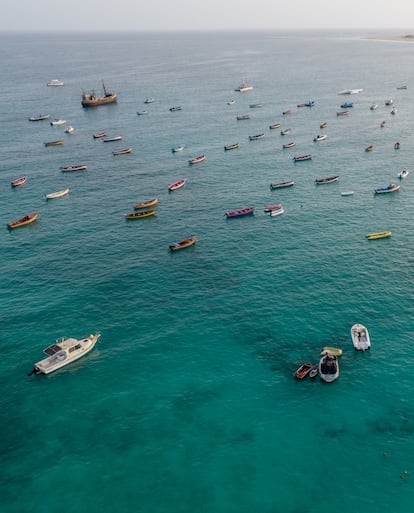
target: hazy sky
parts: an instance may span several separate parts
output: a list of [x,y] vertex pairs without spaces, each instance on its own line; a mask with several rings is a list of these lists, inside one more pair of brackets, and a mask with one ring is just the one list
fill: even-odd
[[397,34],[411,33],[409,27],[414,33],[414,0],[394,0],[392,2],[381,0],[174,0],[12,0],[3,3],[0,21],[0,31],[13,30],[136,30],[231,29],[349,29],[396,29]]

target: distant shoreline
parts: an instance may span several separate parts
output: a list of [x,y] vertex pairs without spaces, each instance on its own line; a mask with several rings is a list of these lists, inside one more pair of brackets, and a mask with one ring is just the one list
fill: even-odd
[[387,35],[383,34],[385,35],[378,35],[366,36],[362,38],[365,39],[376,40],[391,41],[399,41],[410,42],[414,42],[414,34],[400,35]]

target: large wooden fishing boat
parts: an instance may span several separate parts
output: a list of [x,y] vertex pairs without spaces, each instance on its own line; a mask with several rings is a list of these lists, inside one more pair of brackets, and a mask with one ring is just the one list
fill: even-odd
[[109,92],[106,90],[104,82],[102,81],[103,90],[104,94],[103,96],[97,96],[95,91],[87,92],[83,92],[82,99],[81,103],[83,107],[90,107],[108,104],[117,102],[117,94],[114,92]]

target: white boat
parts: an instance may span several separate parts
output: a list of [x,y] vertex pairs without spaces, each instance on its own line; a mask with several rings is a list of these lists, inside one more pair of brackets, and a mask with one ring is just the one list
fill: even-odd
[[392,99],[389,99],[385,101],[385,105],[388,106],[392,105],[394,103]]
[[101,334],[97,333],[89,335],[89,337],[83,339],[65,338],[63,337],[57,340],[56,343],[46,348],[44,352],[48,357],[36,363],[30,374],[48,374],[73,362],[85,355],[92,350]]
[[155,100],[154,98],[150,97],[149,97],[145,99],[144,102],[145,104],[149,104],[154,102]]
[[409,173],[409,171],[405,169],[404,169],[398,173],[398,178],[403,179],[407,177]]
[[242,83],[239,87],[235,89],[235,91],[240,92],[245,92],[253,90],[253,86]]
[[341,196],[350,196],[354,194],[354,191],[350,191],[352,190],[349,191],[345,191],[341,192]]
[[378,108],[378,104],[373,104],[370,106],[370,110],[376,110]]
[[230,106],[235,104],[235,100],[233,99],[232,99],[228,101],[227,104],[228,105]]
[[371,343],[370,342],[370,338],[368,330],[364,325],[360,324],[354,324],[351,329],[351,334],[353,345],[356,350],[364,351],[370,348]]
[[316,135],[318,136],[314,137],[313,141],[316,142],[317,142],[327,139],[327,135]]
[[52,199],[67,195],[69,192],[69,188],[55,192],[51,193],[45,195],[46,199]]
[[327,353],[322,356],[319,363],[319,374],[322,380],[329,383],[335,381],[339,376],[339,369],[338,360],[336,356],[331,354],[327,352]]
[[174,153],[183,151],[185,147],[184,145],[180,145],[180,146],[175,147],[170,150]]
[[272,208],[269,212],[269,216],[273,217],[276,216],[280,215],[284,213],[284,210],[283,206],[279,205],[281,206],[278,208]]
[[70,134],[74,132],[74,127],[70,125],[66,127],[64,131],[66,131],[64,132]]
[[55,119],[49,123],[51,124],[49,125],[55,126],[62,125],[66,123],[66,120],[62,119]]
[[395,115],[397,111],[397,109],[395,107],[389,112],[393,115]]
[[56,79],[54,79],[47,83],[47,86],[63,86],[64,84],[64,82],[60,80]]
[[357,94],[363,91],[363,89],[359,89],[361,88],[357,89],[346,89],[339,92],[338,94],[343,95]]

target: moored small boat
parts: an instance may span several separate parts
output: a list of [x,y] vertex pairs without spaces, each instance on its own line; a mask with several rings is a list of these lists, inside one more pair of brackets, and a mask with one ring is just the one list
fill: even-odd
[[51,114],[40,114],[36,116],[32,116],[27,119],[30,121],[38,121],[45,120],[49,119],[50,115]]
[[290,128],[285,128],[287,129],[283,129],[280,133],[281,135],[285,135],[289,134],[291,130]]
[[112,142],[122,140],[122,136],[117,136],[113,137],[104,139],[103,140],[102,142],[106,143],[107,142]]
[[101,138],[106,136],[107,134],[107,132],[105,131],[101,131],[93,134],[93,138]]
[[339,376],[339,367],[337,357],[328,353],[327,353],[320,359],[319,366],[319,374],[322,380],[328,383],[335,381]]
[[145,110],[141,111],[137,111],[137,114],[138,116],[145,115],[149,114],[149,111],[148,110]]
[[277,123],[273,124],[272,123],[269,127],[269,129],[277,129],[281,127],[281,124]]
[[380,123],[380,127],[384,127],[386,123],[386,121],[384,120]]
[[296,183],[292,180],[287,181],[275,183],[271,183],[270,186],[271,189],[277,189],[281,188],[290,187],[294,185]]
[[390,185],[382,187],[375,189],[375,194],[381,194],[395,192],[399,190],[400,189],[400,185],[399,185],[392,183]]
[[280,208],[274,208],[269,211],[269,215],[272,217],[280,215],[284,213],[284,209],[283,206],[278,207]]
[[63,145],[63,141],[61,140],[57,140],[53,141],[46,142],[43,144],[47,147],[50,146],[54,146]]
[[351,336],[354,348],[356,350],[364,351],[370,349],[371,344],[370,342],[370,338],[368,330],[364,325],[356,323],[351,328]]
[[397,113],[397,109],[395,107],[389,112],[393,115],[395,115]]
[[157,198],[153,198],[153,199],[148,200],[138,203],[134,205],[134,209],[137,210],[139,209],[152,207],[157,205],[158,204],[158,200]]
[[354,191],[350,190],[351,191],[345,191],[341,192],[341,196],[350,196],[354,194]]
[[183,145],[178,146],[171,149],[172,153],[180,152],[184,150],[185,146]]
[[169,246],[170,251],[175,251],[180,250],[186,248],[195,244],[198,240],[197,236],[194,235],[186,238],[182,241],[171,244]]
[[10,229],[13,229],[27,225],[36,221],[39,215],[38,211],[33,213],[28,215],[27,215],[22,218],[18,220],[7,223],[7,227]]
[[125,214],[126,219],[139,219],[149,217],[155,215],[156,211],[157,210],[150,210],[146,211],[142,211],[130,213]]
[[348,111],[344,110],[346,111],[341,111],[337,112],[337,116],[345,116],[349,114],[349,111]]
[[174,106],[169,109],[172,112],[174,112],[182,110],[183,107],[181,106]]
[[395,150],[400,149],[400,144],[397,140],[397,142],[395,142],[394,147]]
[[366,147],[365,150],[367,152],[373,151],[373,145],[370,145]]
[[327,139],[328,136],[326,135],[318,135],[313,138],[314,143],[315,142],[317,142]]
[[204,155],[201,155],[191,159],[188,161],[190,165],[195,164],[202,162],[206,159],[206,155],[202,154]]
[[63,172],[82,171],[87,169],[87,165],[81,164],[80,165],[62,166],[61,165],[59,169]]
[[68,194],[69,192],[69,188],[67,188],[62,190],[47,194],[45,196],[46,199],[52,199],[64,196]]
[[336,176],[332,176],[324,178],[319,179],[315,179],[315,183],[316,185],[330,183],[338,181],[339,177],[338,175],[334,175]]
[[244,83],[240,85],[234,90],[237,92],[245,92],[253,90],[253,86]]
[[369,240],[373,240],[391,237],[392,233],[391,231],[384,231],[382,232],[376,232],[364,235]]
[[249,140],[251,141],[261,139],[265,137],[265,134],[263,133],[259,134],[257,134],[255,135],[249,136]]
[[53,126],[57,126],[62,125],[66,123],[66,120],[64,119],[55,119],[49,123],[51,124],[49,125]]
[[303,379],[308,375],[311,370],[313,366],[311,363],[308,362],[303,364],[294,372],[295,379],[301,380]]
[[27,182],[27,176],[23,176],[23,177],[18,178],[11,181],[11,186],[14,187],[20,186],[23,185]]
[[144,102],[145,104],[149,104],[154,102],[155,100],[154,98],[150,97],[149,97],[145,99]]
[[228,101],[227,104],[228,105],[230,106],[235,104],[235,100],[233,99],[232,99]]
[[370,106],[370,110],[376,110],[378,108],[378,104],[373,104]]
[[63,86],[64,84],[64,82],[60,80],[56,79],[52,79],[51,81],[47,83],[47,86],[51,86],[54,87],[59,86]]
[[353,108],[353,103],[351,102],[346,102],[340,105],[340,106],[342,109]]
[[132,151],[132,147],[124,149],[113,151],[112,150],[112,154],[115,156],[117,155],[130,154]]
[[75,129],[74,128],[74,127],[70,125],[66,127],[64,131],[64,132],[69,134],[73,133]]
[[272,210],[282,208],[282,204],[280,203],[276,204],[268,204],[264,206],[264,211],[265,213],[269,213]]
[[224,146],[224,150],[230,150],[234,149],[239,148],[239,143],[233,143],[235,144],[231,144]]
[[255,207],[248,207],[246,208],[240,209],[233,211],[229,211],[225,213],[226,217],[228,218],[232,218],[241,217],[249,215],[254,214]]
[[290,115],[291,114],[291,110],[285,110],[287,111],[283,111],[282,114],[283,115]]
[[250,115],[246,114],[242,115],[239,115],[235,118],[238,120],[245,120],[250,119]]
[[330,346],[324,346],[321,350],[321,355],[325,355],[327,353],[334,356],[338,357],[342,356],[342,354],[343,352],[341,348],[338,348]]
[[307,160],[311,160],[312,159],[312,155],[310,154],[306,154],[302,155],[293,157],[294,162],[298,162]]
[[286,149],[286,148],[290,148],[295,146],[297,144],[293,141],[283,144],[283,146],[282,147]]
[[324,122],[320,125],[320,129],[328,128],[326,127],[328,126],[326,122]]
[[184,186],[186,182],[186,179],[182,179],[173,183],[168,186],[169,191],[171,191],[175,190]]
[[387,100],[385,101],[385,105],[388,106],[392,105],[394,103],[392,99]]

